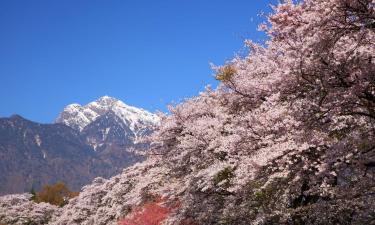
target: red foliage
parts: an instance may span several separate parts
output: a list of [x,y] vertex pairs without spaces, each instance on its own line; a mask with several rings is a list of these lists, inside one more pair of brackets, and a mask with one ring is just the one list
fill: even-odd
[[158,225],[165,220],[175,207],[170,207],[164,206],[161,204],[165,201],[159,197],[158,199],[152,202],[146,203],[143,206],[135,208],[127,217],[119,222],[119,225]]

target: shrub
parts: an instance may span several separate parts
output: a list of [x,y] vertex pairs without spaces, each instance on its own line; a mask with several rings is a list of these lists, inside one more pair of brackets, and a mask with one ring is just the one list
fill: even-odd
[[32,199],[36,202],[45,202],[62,207],[63,206],[68,203],[69,199],[74,197],[78,195],[78,192],[74,192],[70,191],[68,187],[62,182],[57,182],[56,184],[52,185],[45,185],[40,192],[38,192],[34,195]]

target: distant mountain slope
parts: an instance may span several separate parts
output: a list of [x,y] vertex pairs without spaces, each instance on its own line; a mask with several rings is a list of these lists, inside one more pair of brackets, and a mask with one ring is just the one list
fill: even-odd
[[32,188],[39,189],[42,185],[59,181],[63,181],[74,190],[79,190],[83,185],[88,183],[94,178],[99,176],[107,178],[121,172],[125,168],[137,162],[142,161],[143,157],[136,155],[129,150],[142,145],[135,143],[137,138],[152,131],[152,127],[159,123],[158,116],[141,109],[129,106],[117,99],[106,96],[84,106],[74,104],[67,106],[57,119],[55,124],[41,124],[30,121],[18,116],[0,119],[0,183],[0,194],[28,192]]
[[102,163],[90,146],[86,144],[76,131],[62,124],[40,124],[29,121],[19,116],[13,116],[10,118],[4,118],[0,119],[0,189],[0,194],[9,193],[15,193],[29,191],[33,188],[39,189],[41,185],[54,182],[61,180],[69,184],[69,186],[76,190],[84,184],[88,183],[92,178],[96,177],[99,169],[96,165],[103,167]]

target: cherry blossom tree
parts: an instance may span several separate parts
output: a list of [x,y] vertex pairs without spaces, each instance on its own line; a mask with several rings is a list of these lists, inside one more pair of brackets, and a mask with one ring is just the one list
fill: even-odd
[[283,55],[286,69],[283,81],[283,94],[289,98],[300,98],[306,101],[304,106],[308,116],[317,119],[327,121],[334,115],[362,116],[375,119],[374,109],[375,105],[375,64],[373,59],[375,55],[375,13],[373,0],[347,0],[321,1],[305,1],[296,5],[289,1],[275,8],[276,13],[269,17],[270,27],[265,29],[270,36],[272,44],[277,46],[278,53]]

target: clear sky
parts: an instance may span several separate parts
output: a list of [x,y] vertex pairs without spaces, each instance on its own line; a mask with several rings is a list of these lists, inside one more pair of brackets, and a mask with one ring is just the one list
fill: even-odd
[[265,19],[259,13],[270,11],[269,3],[275,4],[276,0],[142,0],[66,0],[62,1],[42,0],[0,0],[0,117],[18,114],[35,121],[47,123],[53,121],[65,105],[72,103],[85,104],[103,95],[108,95],[122,100],[126,103],[152,111],[160,110],[165,111],[168,104],[178,102],[187,97],[194,96],[208,84],[216,85],[209,63],[220,65],[229,60],[243,48],[244,39],[264,40],[265,36],[257,30],[257,25]]

